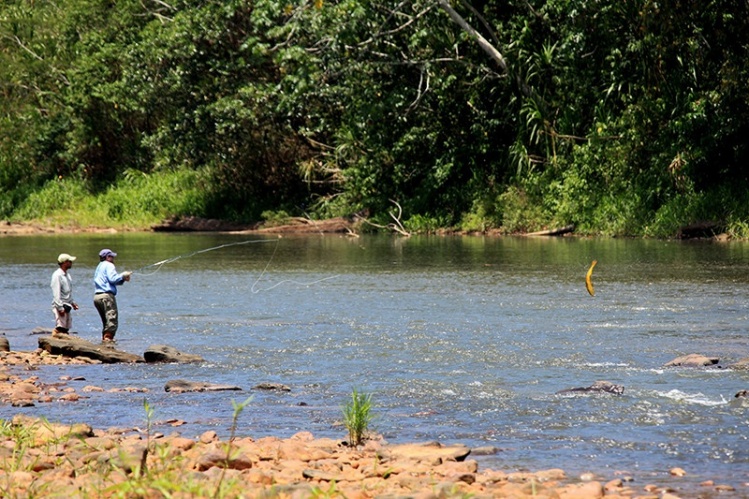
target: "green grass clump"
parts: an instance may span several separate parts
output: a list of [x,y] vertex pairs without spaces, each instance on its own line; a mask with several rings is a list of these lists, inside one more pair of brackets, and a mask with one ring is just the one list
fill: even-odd
[[373,416],[371,411],[372,407],[371,394],[367,394],[359,392],[354,388],[352,392],[352,397],[343,408],[344,423],[349,433],[349,445],[354,446],[361,445],[366,435]]

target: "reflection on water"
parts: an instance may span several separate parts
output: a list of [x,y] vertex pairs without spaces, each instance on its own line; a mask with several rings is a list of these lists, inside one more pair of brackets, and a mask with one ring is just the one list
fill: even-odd
[[[211,234],[120,234],[0,238],[0,263],[5,273],[0,285],[0,325],[15,350],[33,350],[38,339],[28,333],[36,326],[51,326],[49,281],[57,254],[64,251],[79,256],[72,270],[76,297],[82,307],[75,316],[75,328],[83,338],[98,339],[99,320],[91,303],[91,277],[102,246],[118,251],[117,268],[137,270],[132,281],[121,288],[119,348],[141,354],[150,344],[165,344],[205,357],[206,363],[190,365],[52,367],[36,373],[53,379],[72,369],[87,379],[78,386],[143,387],[158,420],[181,419],[188,423],[179,430],[190,437],[210,428],[228,435],[233,399],[254,398],[240,417],[240,431],[253,436],[288,436],[301,430],[342,439],[341,408],[354,388],[373,394],[378,416],[374,427],[390,441],[437,440],[504,449],[498,455],[482,459],[482,465],[503,469],[563,467],[572,474],[583,471],[657,473],[660,481],[674,465],[688,470],[692,484],[708,478],[740,484],[749,480],[748,401],[734,398],[736,391],[749,388],[749,372],[726,369],[665,369],[661,366],[678,355],[697,353],[720,357],[722,367],[749,355],[749,245],[629,240],[454,237],[360,237],[319,236],[275,238]],[[76,404],[43,404],[27,409],[0,408],[2,418],[22,411],[65,421],[85,420],[96,427],[144,425],[143,394],[92,393]],[[162,387],[175,378],[240,385],[246,393],[168,394]],[[555,395],[561,389],[590,385],[600,379],[626,386],[623,396]],[[293,388],[288,394],[252,390],[260,382],[280,382]],[[586,293],[583,276],[595,258],[595,298]]]

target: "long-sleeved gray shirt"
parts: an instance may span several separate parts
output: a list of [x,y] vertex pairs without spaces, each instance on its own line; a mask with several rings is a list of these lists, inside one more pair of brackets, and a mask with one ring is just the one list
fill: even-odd
[[60,268],[53,273],[51,280],[51,286],[53,297],[52,306],[59,310],[63,309],[63,305],[73,305],[72,290],[72,277]]

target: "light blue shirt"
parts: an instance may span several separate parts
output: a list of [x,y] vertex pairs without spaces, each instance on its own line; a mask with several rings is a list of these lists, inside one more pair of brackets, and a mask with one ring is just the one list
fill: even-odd
[[124,280],[124,276],[116,271],[115,265],[111,262],[104,260],[99,263],[94,274],[95,293],[111,293],[116,296],[117,290],[116,286],[123,284]]

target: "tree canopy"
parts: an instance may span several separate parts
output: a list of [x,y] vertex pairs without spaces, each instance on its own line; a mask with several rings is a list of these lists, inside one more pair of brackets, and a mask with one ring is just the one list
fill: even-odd
[[0,218],[22,217],[50,186],[70,181],[92,195],[136,178],[181,175],[200,186],[185,199],[164,209],[156,197],[141,201],[141,208],[251,222],[274,210],[317,217],[363,213],[375,220],[385,220],[395,204],[402,208],[404,223],[413,231],[450,227],[511,232],[574,224],[583,233],[668,236],[681,225],[710,220],[737,234],[749,235],[748,154],[749,97],[749,7],[745,1],[558,0],[405,0],[394,2],[363,0],[170,0],[4,0],[0,14]]

